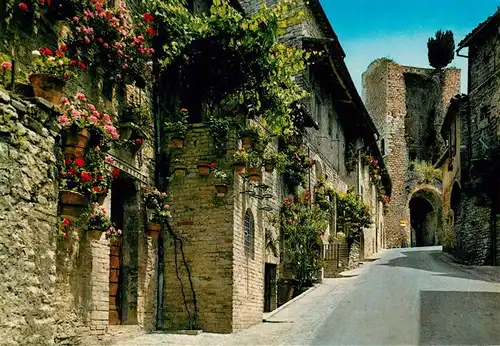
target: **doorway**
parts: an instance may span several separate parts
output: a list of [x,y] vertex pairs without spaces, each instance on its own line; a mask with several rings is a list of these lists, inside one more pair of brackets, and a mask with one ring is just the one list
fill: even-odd
[[276,278],[277,272],[277,268],[276,264],[265,263],[265,275],[264,281],[265,279],[264,300],[264,312],[269,312],[275,310],[277,307],[277,283]]
[[117,241],[113,241],[110,247],[109,304],[109,325],[137,324],[138,275],[138,247],[140,224],[141,220],[138,193],[135,182],[132,178],[124,174],[113,181],[111,193],[111,221],[115,224],[117,228],[122,230],[123,237]]

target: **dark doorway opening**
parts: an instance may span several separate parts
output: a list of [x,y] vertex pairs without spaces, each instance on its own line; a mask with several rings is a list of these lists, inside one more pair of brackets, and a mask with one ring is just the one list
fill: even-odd
[[434,213],[434,209],[431,203],[423,197],[416,197],[411,199],[410,204],[412,236],[412,243],[416,246],[430,246],[435,245],[434,236],[436,226],[433,221]]
[[275,310],[277,307],[277,282],[276,278],[277,272],[277,268],[276,264],[265,263],[265,276],[264,305],[264,312],[269,312]]
[[137,324],[138,271],[138,243],[140,215],[139,210],[136,186],[134,180],[130,177],[123,175],[113,181],[111,192],[111,220],[123,233],[123,237],[117,241],[113,241],[110,250],[109,304],[109,325]]

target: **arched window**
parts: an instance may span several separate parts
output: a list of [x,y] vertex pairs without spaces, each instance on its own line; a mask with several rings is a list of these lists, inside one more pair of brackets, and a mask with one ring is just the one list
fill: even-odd
[[245,214],[244,223],[244,246],[245,254],[253,259],[254,257],[254,242],[255,236],[254,219],[252,214],[250,210],[247,210]]

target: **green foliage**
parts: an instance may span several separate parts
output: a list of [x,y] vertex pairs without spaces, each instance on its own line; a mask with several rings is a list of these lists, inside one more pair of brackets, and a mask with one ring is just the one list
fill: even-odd
[[351,186],[346,193],[336,193],[337,220],[341,224],[347,225],[348,232],[346,236],[351,239],[355,239],[360,236],[361,229],[369,227],[372,223],[372,218],[369,206],[361,201],[360,197],[355,193],[353,188]]
[[152,126],[152,118],[150,113],[148,107],[138,104],[134,102],[129,102],[124,105],[121,111],[119,118],[120,122],[124,123],[131,122],[141,127],[147,127]]
[[220,157],[224,155],[226,151],[227,144],[229,136],[230,126],[229,120],[223,117],[219,117],[211,116],[208,123],[210,133],[212,137],[214,148],[216,155]]
[[212,172],[213,176],[217,183],[223,185],[229,185],[231,181],[231,176],[226,171],[221,169],[216,168],[212,170]]
[[294,269],[295,278],[297,281],[299,290],[307,284],[312,282],[316,273],[320,269],[321,265],[319,256],[321,248],[322,242],[320,237],[328,226],[329,218],[329,214],[317,206],[310,204],[310,192],[306,191],[305,193],[294,200],[289,198],[285,199],[281,208],[280,220],[280,224],[283,235],[283,250]]
[[162,52],[158,52],[163,68],[173,68],[180,70],[183,89],[191,95],[199,95],[199,101],[217,107],[222,105],[236,114],[242,114],[250,117],[262,116],[266,126],[273,133],[289,135],[293,130],[291,112],[293,103],[305,97],[306,93],[296,81],[295,76],[304,72],[308,54],[301,49],[287,46],[278,42],[278,34],[290,22],[290,18],[297,19],[301,8],[296,3],[292,6],[283,2],[272,8],[262,6],[256,13],[246,17],[230,6],[227,0],[215,0],[208,16],[191,14],[182,6],[182,2],[173,0],[164,2],[157,0],[148,2],[147,7],[154,14],[160,37],[164,43]]
[[174,120],[172,121],[165,122],[164,129],[168,136],[172,138],[180,138],[185,139],[188,127],[188,109],[183,108],[173,116]]
[[306,185],[307,175],[314,162],[309,156],[305,147],[296,145],[289,145],[281,152],[287,157],[281,171],[285,174],[285,177],[290,184],[294,186],[300,186],[305,187]]
[[453,60],[454,56],[455,49],[454,36],[452,31],[448,30],[444,32],[440,30],[435,33],[435,38],[429,38],[427,45],[428,51],[428,56],[429,64],[436,69],[440,70],[448,65]]
[[248,152],[243,148],[238,149],[233,155],[233,159],[235,163],[247,163],[249,159],[249,155]]
[[417,162],[411,162],[409,166],[409,170],[413,171],[420,184],[433,184],[438,182],[442,182],[443,175],[442,170],[436,168],[431,164],[427,162],[423,161]]

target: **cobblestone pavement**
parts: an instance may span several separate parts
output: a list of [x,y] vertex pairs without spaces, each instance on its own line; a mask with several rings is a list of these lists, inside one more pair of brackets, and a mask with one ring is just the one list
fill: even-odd
[[441,247],[385,250],[377,261],[364,264],[362,268],[345,273],[351,277],[335,279],[325,279],[323,283],[269,318],[267,322],[256,325],[246,330],[229,335],[205,333],[195,336],[167,334],[148,334],[117,344],[122,346],[191,345],[375,345],[462,344],[499,344],[500,336],[500,268],[486,267],[468,267],[455,264],[441,252]]

